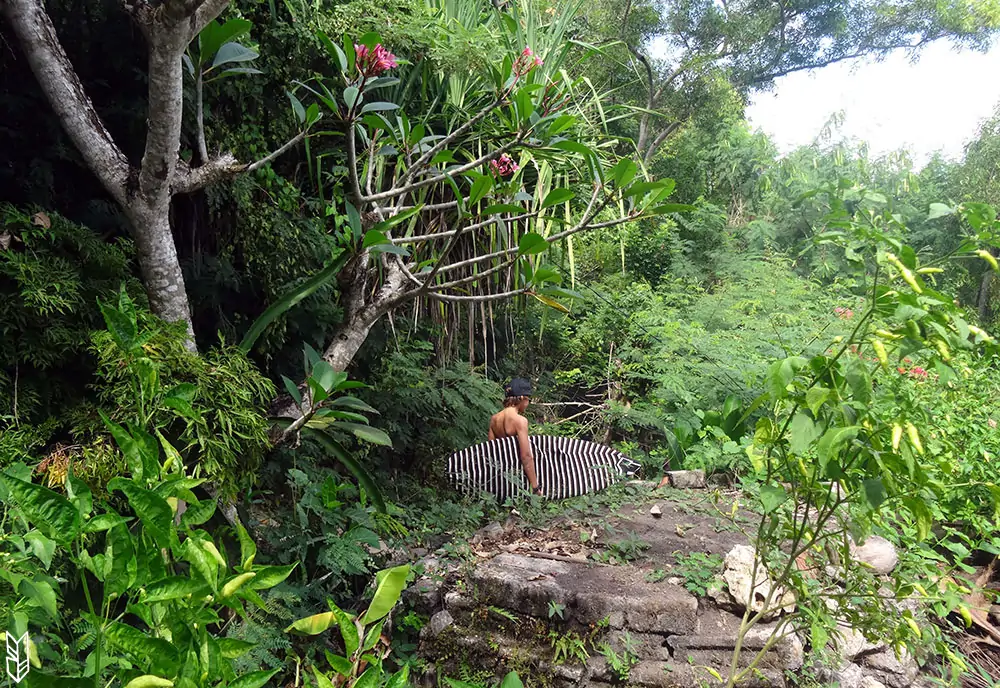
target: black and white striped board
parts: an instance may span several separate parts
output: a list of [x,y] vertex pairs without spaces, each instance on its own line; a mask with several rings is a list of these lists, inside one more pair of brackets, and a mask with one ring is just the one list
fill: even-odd
[[[640,465],[619,452],[604,445],[578,439],[549,436],[530,436],[530,440],[538,480],[545,497],[552,499],[564,499],[602,490],[618,480],[635,475]],[[516,437],[508,437],[472,446],[453,454],[448,461],[448,476],[453,485],[465,493],[489,492],[501,501],[519,494],[529,494],[530,490],[519,456]]]

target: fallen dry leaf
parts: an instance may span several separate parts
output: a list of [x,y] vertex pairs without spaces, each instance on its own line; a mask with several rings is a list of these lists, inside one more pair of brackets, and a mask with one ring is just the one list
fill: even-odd
[[51,228],[51,220],[47,214],[43,212],[39,211],[32,216],[31,219],[32,224],[36,226],[40,226],[46,229]]

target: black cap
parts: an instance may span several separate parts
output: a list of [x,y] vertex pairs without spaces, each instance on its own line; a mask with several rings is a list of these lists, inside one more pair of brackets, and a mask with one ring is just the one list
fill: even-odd
[[521,378],[513,378],[505,388],[505,393],[508,398],[515,397],[529,397],[532,393],[531,383],[527,379]]

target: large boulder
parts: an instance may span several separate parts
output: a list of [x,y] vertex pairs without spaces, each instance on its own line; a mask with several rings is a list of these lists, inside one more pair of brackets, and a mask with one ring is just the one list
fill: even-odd
[[751,547],[744,545],[736,545],[726,556],[724,562],[723,578],[728,588],[729,593],[738,605],[755,613],[764,611],[766,604],[767,610],[761,618],[765,620],[772,619],[783,613],[794,611],[795,605],[794,593],[786,589],[778,589],[768,576],[765,567],[759,563],[755,566],[755,552]]

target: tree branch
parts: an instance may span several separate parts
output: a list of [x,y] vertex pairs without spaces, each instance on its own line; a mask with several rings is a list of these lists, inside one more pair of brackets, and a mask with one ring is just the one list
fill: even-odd
[[102,122],[64,50],[42,0],[2,0],[0,10],[10,23],[39,85],[61,124],[88,166],[111,196],[121,205],[127,204],[126,187],[130,168],[127,159],[117,146]]
[[202,165],[206,164],[209,160],[205,135],[204,120],[204,108],[203,99],[204,85],[203,72],[200,65],[198,64],[195,85],[196,113],[196,128],[197,144],[200,163]]
[[442,294],[435,292],[427,292],[427,296],[436,300],[452,302],[486,302],[500,300],[527,293],[530,291],[527,287],[515,290],[492,294],[463,296]]
[[211,159],[200,167],[192,168],[182,161],[178,163],[171,186],[171,193],[190,193],[245,172],[255,171],[271,162],[305,138],[306,132],[302,131],[283,145],[263,158],[250,164],[240,163],[232,153],[226,153]]
[[216,19],[229,4],[230,0],[203,0],[196,4],[191,25],[191,31],[190,40],[199,34],[204,27],[210,22]]
[[[467,226],[463,229],[459,229],[421,235],[395,238],[391,240],[393,244],[400,244],[415,243],[453,236],[458,232],[472,231],[495,223],[504,218],[491,217],[490,219]],[[506,219],[506,220],[515,222],[534,217],[538,215],[541,211],[535,211]]]

